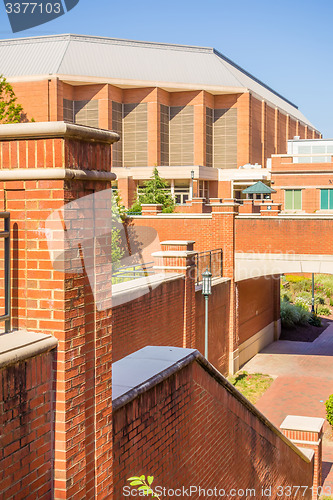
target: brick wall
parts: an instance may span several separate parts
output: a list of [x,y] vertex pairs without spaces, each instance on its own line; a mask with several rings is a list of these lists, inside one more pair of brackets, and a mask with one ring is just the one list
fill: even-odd
[[55,350],[4,368],[0,370],[0,500],[16,500],[37,498],[44,500],[52,499],[53,434],[54,408],[52,397],[52,392],[54,388],[54,372]]
[[[271,218],[267,219],[245,218],[236,218],[236,252],[282,253],[308,254],[329,255],[333,255],[333,219],[311,219],[305,220],[299,217],[291,218]],[[321,244],[324,240],[325,244]]]
[[276,320],[276,309],[274,289],[278,285],[280,281],[271,276],[264,276],[257,279],[252,279],[240,281],[237,285],[238,289],[238,300],[239,342],[241,344],[270,324]]
[[[59,125],[55,126],[53,139],[42,139],[33,133],[36,124],[26,124],[29,140],[2,141],[1,146],[1,173],[4,178],[7,174],[2,169],[18,170],[18,178],[23,178],[29,169],[29,176],[37,168],[47,171],[48,180],[3,181],[0,186],[1,192],[0,199],[1,209],[11,211],[13,279],[12,301],[13,327],[44,333],[50,333],[58,339],[55,416],[54,485],[54,498],[59,499],[112,494],[112,470],[111,441],[106,441],[106,437],[112,432],[111,413],[104,410],[111,407],[111,366],[112,362],[111,321],[111,309],[97,310],[95,299],[86,273],[82,266],[77,270],[71,266],[70,255],[65,253],[64,265],[56,266],[51,260],[47,242],[46,220],[52,212],[83,197],[110,187],[110,182],[65,178],[58,181],[56,177],[58,169],[95,171],[94,175],[102,171],[105,176],[110,170],[110,145],[112,134],[103,137],[100,132],[82,128],[82,136],[71,136],[78,131],[68,127],[66,132],[59,132]],[[77,244],[82,244],[80,233],[82,211],[72,206],[72,218],[67,212],[64,223],[67,230],[71,230],[71,244],[75,242],[74,228],[78,228]],[[97,253],[96,262],[101,262],[103,257]],[[96,282],[102,278],[96,275]],[[36,170],[36,180],[40,171]]]
[[162,283],[157,288],[153,289],[147,294],[137,299],[118,306],[113,308],[112,313],[113,359],[114,362],[148,345],[165,345],[179,347],[183,347],[184,307],[185,280],[180,276],[179,279]]
[[[261,488],[272,488],[271,498],[277,498],[277,487],[295,485],[312,486],[313,463],[307,463],[274,432],[271,428],[255,415],[243,401],[237,398],[222,385],[218,377],[214,378],[202,365],[195,361],[168,378],[163,382],[151,388],[132,401],[116,410],[113,415],[114,429],[114,479],[115,483],[114,496],[116,500],[123,498],[123,487],[129,484],[126,479],[132,476],[151,475],[155,477],[154,485],[173,489],[194,486],[209,488],[225,489],[229,493],[230,489],[257,489],[254,498],[261,498]],[[309,488],[303,497],[303,490],[295,495],[296,499],[311,499],[311,492]],[[223,494],[218,494],[213,498],[221,498]],[[172,497],[167,494],[161,498]],[[199,498],[198,492],[193,498]]]
[[[228,374],[229,368],[229,326],[230,304],[230,280],[217,284],[212,286],[212,294],[209,298],[208,348],[208,358],[211,364],[217,368],[224,375]],[[196,303],[196,327],[195,325],[196,335],[195,348],[204,355],[205,349],[205,300],[201,290],[197,290],[195,295]]]

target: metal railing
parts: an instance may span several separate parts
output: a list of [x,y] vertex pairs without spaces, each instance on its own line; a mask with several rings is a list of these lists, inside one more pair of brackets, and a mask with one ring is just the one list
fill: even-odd
[[212,277],[214,278],[223,276],[223,253],[222,249],[215,249],[209,251],[201,252],[197,253],[194,257],[195,264],[196,268],[196,285],[202,281],[202,273],[208,269],[212,273]]
[[0,238],[4,240],[4,294],[5,310],[5,314],[0,315],[0,321],[5,321],[5,333],[9,332],[11,329],[11,297],[10,274],[10,267],[11,269],[10,260],[10,212],[0,212],[0,219],[4,219],[4,230],[0,232]]
[[123,266],[117,269],[113,272],[112,279],[112,284],[118,284],[123,282],[132,280],[144,277],[155,274],[153,268],[154,262],[150,262],[144,263],[135,264],[128,266]]

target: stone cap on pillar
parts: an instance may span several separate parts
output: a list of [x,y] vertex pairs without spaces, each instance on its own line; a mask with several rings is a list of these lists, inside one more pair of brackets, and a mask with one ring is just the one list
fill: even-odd
[[161,246],[166,247],[165,250],[166,250],[170,247],[171,249],[183,251],[193,251],[193,246],[194,248],[195,241],[191,240],[166,240],[168,241],[163,241],[161,242]]
[[75,139],[90,142],[104,143],[111,144],[119,141],[120,137],[117,133],[107,130],[69,123],[61,121],[55,122],[38,122],[26,123],[4,124],[0,126],[0,141],[39,139],[64,138]]
[[280,427],[283,430],[287,430],[307,432],[311,432],[320,433],[322,429],[325,422],[323,418],[312,417],[298,416],[292,416],[288,415],[282,423]]

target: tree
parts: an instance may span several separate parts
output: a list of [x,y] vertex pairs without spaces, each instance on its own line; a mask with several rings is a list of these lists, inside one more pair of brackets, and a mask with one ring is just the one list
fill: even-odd
[[22,106],[16,102],[17,100],[13,89],[11,85],[7,82],[6,78],[2,75],[0,75],[0,124],[13,123],[19,123],[21,120],[21,114],[23,110]]
[[160,177],[157,169],[155,166],[151,180],[145,181],[144,186],[136,201],[129,211],[133,213],[137,212],[141,212],[142,208],[142,204],[158,204],[162,205],[162,212],[166,213],[170,213],[174,211],[175,206],[175,202],[171,194],[170,188],[165,180]]

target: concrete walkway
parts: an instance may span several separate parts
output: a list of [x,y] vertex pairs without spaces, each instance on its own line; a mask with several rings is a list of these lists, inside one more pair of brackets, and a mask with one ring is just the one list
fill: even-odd
[[[269,389],[256,404],[259,410],[264,413],[278,428],[287,415],[313,416],[326,418],[325,402],[329,395],[333,393],[333,322],[313,343],[282,341],[275,342],[266,348],[241,368],[250,373],[260,373],[272,375],[275,379],[272,385]],[[330,487],[333,494],[333,440],[329,440],[330,426],[326,423],[326,430],[323,445],[323,473],[324,489]]]

